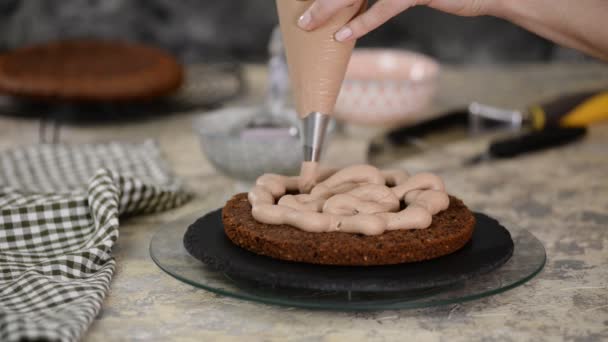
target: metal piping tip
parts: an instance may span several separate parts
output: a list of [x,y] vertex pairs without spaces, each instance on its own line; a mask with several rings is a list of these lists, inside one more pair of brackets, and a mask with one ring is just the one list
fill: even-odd
[[309,115],[302,119],[302,141],[304,156],[304,161],[309,161],[318,162],[321,156],[328,126],[330,121],[330,116],[319,112],[311,112]]

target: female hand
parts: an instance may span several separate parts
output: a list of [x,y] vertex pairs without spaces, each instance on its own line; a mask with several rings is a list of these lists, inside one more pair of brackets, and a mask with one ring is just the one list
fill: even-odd
[[[425,5],[446,12],[463,16],[473,16],[489,14],[491,8],[494,0],[378,0],[371,8],[353,20],[338,31],[335,35],[336,40],[341,41],[345,41],[359,38],[378,27],[393,17],[411,7],[419,5]],[[320,26],[344,7],[355,5],[360,5],[363,0],[316,0],[311,6],[300,18],[298,24],[302,29],[309,30],[313,30]]]
[[[378,0],[369,10],[354,18],[335,33],[335,39],[339,41],[346,41],[356,39],[373,30],[401,12],[413,6],[423,5],[449,13],[464,16],[494,15],[510,21],[557,43],[574,48],[608,61],[608,30],[605,26],[605,19],[608,15],[608,0],[587,0],[583,1],[565,0]],[[298,25],[305,30],[313,30],[320,26],[344,7],[361,4],[364,0],[315,0],[309,9],[300,17]]]

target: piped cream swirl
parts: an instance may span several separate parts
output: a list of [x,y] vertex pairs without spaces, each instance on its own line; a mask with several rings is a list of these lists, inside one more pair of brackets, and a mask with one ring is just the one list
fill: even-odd
[[[268,224],[287,224],[309,232],[330,232],[337,231],[370,235],[378,235],[388,230],[428,228],[432,222],[432,216],[449,207],[449,198],[442,180],[434,174],[422,173],[411,176],[406,172],[399,170],[382,171],[370,165],[355,165],[338,171],[322,172],[319,176],[318,182],[308,194],[287,194],[297,192],[301,186],[300,177],[290,177],[273,174],[266,174],[257,179],[255,187],[248,194],[253,216],[257,221]],[[401,200],[406,204],[405,208],[401,210]]]

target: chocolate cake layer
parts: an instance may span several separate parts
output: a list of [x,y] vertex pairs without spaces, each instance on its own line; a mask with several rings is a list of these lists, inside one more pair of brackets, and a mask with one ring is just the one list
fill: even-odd
[[377,236],[368,236],[341,232],[321,233],[312,233],[303,231],[288,225],[271,225],[258,222],[252,217],[250,204],[245,193],[236,195],[226,203],[222,213],[222,217],[225,233],[233,243],[255,253],[283,260],[316,264],[361,266],[397,264],[427,260],[449,254],[463,247],[471,238],[475,225],[475,218],[461,200],[451,196],[449,208],[434,216],[432,225],[426,229],[389,231]]

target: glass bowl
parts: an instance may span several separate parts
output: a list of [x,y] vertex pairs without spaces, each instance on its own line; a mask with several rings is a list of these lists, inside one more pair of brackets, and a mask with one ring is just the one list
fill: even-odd
[[199,137],[202,148],[207,157],[217,170],[228,176],[238,180],[247,181],[253,181],[262,174],[270,172],[288,175],[296,175],[299,170],[303,155],[294,112],[293,122],[268,115],[263,107],[228,107],[203,114],[194,120],[194,129]]

